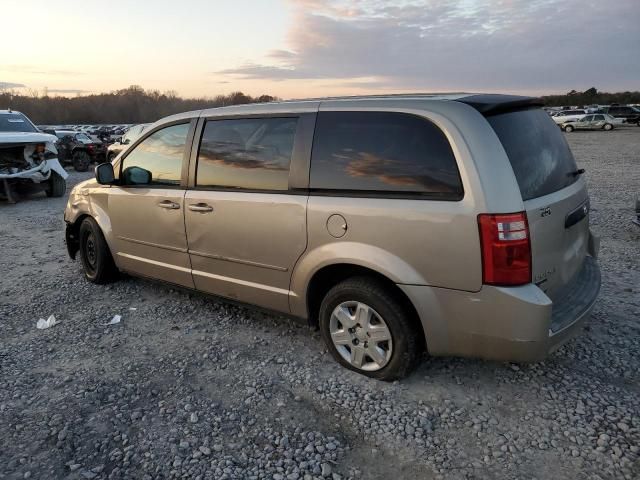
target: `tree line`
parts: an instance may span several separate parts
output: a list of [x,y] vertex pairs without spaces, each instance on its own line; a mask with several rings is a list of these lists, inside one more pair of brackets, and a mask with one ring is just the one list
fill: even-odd
[[[40,95],[36,93],[23,95],[8,91],[0,91],[0,109],[11,108],[22,112],[38,124],[94,124],[143,123],[152,122],[169,115],[186,111],[225,106],[279,100],[271,95],[262,95],[255,97],[240,92],[203,98],[181,98],[174,92],[163,93],[153,90],[145,90],[139,86],[131,86],[127,88],[108,93],[73,97]],[[546,106],[563,106],[619,103],[617,104],[640,103],[640,91],[630,91],[613,93],[601,92],[594,87],[582,92],[574,90],[562,95],[542,96]]]
[[609,105],[616,103],[621,105],[628,104],[640,104],[640,91],[628,91],[612,93],[598,91],[596,87],[592,87],[582,92],[572,90],[565,94],[561,95],[551,95],[542,97],[546,106],[583,106],[595,104],[604,105]]
[[0,93],[0,109],[10,108],[25,113],[35,124],[110,124],[149,123],[172,114],[194,110],[232,105],[273,101],[278,98],[268,95],[263,95],[255,97],[239,92],[207,98],[182,98],[173,92],[148,91],[138,86],[132,86],[115,92],[73,97],[39,95],[35,93],[28,95],[22,95],[7,91]]

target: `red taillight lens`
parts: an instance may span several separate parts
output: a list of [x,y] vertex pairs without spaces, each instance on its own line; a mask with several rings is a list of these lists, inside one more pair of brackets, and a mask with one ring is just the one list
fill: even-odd
[[478,218],[482,252],[483,274],[483,283],[487,284],[509,286],[526,284],[531,282],[531,251],[527,218],[525,212],[510,214],[480,214]]

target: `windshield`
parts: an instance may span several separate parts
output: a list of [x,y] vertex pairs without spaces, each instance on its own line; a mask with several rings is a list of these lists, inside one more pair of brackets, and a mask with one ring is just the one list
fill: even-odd
[[577,176],[573,174],[577,169],[575,161],[567,143],[560,130],[541,109],[533,109],[512,112],[491,116],[487,119],[499,138],[508,156],[522,194],[523,200],[527,200],[549,194],[564,188],[576,181]]
[[17,113],[0,114],[0,132],[27,132],[31,133],[38,131],[25,116],[21,114]]
[[76,138],[81,141],[86,141],[90,142],[92,141],[90,137],[83,133],[78,133],[77,135],[76,133]]

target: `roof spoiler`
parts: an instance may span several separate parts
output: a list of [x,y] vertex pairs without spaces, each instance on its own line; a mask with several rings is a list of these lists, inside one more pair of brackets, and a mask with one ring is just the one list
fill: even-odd
[[478,95],[472,95],[455,100],[471,106],[485,116],[503,113],[510,111],[535,107],[541,107],[545,104],[541,98],[522,96],[494,94],[482,94]]

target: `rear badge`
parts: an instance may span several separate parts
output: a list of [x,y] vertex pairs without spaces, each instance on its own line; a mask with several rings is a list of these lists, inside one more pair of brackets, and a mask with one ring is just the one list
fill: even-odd
[[540,215],[541,217],[545,217],[551,215],[551,211],[550,207],[545,207],[540,209]]
[[534,283],[539,286],[543,283],[545,282],[552,276],[556,273],[556,269],[557,268],[553,267],[552,268],[545,271],[539,273],[534,276]]

